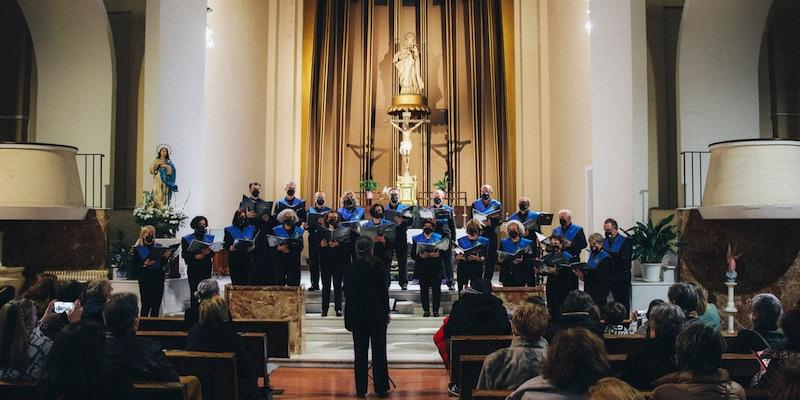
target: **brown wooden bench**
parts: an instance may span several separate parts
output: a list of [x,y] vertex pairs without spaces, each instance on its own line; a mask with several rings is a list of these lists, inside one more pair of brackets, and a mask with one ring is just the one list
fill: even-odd
[[475,390],[472,394],[472,399],[491,400],[505,400],[507,396],[511,394],[514,391],[506,390]]
[[178,351],[171,350],[164,353],[179,375],[193,375],[198,377],[201,381],[204,400],[225,399],[239,400],[238,381],[235,353],[221,353]]
[[[629,335],[618,335],[604,334],[604,341],[606,349],[608,354],[628,354],[640,351],[644,346],[646,339],[644,335],[633,334]],[[726,332],[723,332],[723,336],[726,340],[728,346],[730,346],[737,334],[730,334]]]
[[[749,387],[752,378],[759,370],[759,365],[753,355],[743,354],[725,353],[722,358],[721,367],[729,372],[731,379],[739,383],[744,387]],[[625,365],[627,354],[610,354],[609,359],[615,375],[622,373]]]
[[455,382],[459,389],[459,399],[462,400],[466,399],[467,400],[472,399],[472,392],[476,389],[483,363],[487,355],[467,355],[461,354],[459,366],[460,366],[459,381]]
[[450,337],[450,353],[449,351],[450,366],[451,382],[456,383],[460,382],[460,358],[464,355],[487,355],[499,349],[508,347],[513,337],[509,335],[491,336],[459,336],[458,335]]
[[[241,333],[242,340],[245,350],[253,367],[257,377],[265,378],[265,386],[269,386],[268,376],[266,371],[268,358],[266,355],[266,347],[268,339],[267,334],[255,332]],[[163,350],[186,350],[186,345],[188,336],[188,332],[168,331],[140,331],[136,332],[138,336],[145,337],[160,342]]]
[[[271,358],[289,358],[289,321],[283,320],[237,319],[234,319],[232,323],[235,331],[242,333],[252,332],[261,333],[265,333],[268,335],[267,348],[267,355]],[[139,330],[144,331],[187,331],[192,327],[187,327],[184,321],[183,317],[142,317],[139,321]]]
[[[135,396],[140,400],[188,400],[188,394],[186,384],[179,382],[133,382]],[[28,400],[33,398],[37,384],[36,382],[18,382],[0,381],[0,398],[7,400]]]

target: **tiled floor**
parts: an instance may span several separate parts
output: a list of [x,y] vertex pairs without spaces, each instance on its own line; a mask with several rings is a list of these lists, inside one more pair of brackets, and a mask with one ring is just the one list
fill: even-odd
[[[284,389],[285,393],[275,399],[297,400],[304,399],[348,399],[355,398],[354,378],[352,369],[329,368],[280,368],[269,376],[273,387]],[[447,386],[449,379],[445,369],[390,369],[390,376],[398,387],[390,392],[390,399],[444,400],[448,399]],[[377,398],[373,392],[371,380],[368,398]]]

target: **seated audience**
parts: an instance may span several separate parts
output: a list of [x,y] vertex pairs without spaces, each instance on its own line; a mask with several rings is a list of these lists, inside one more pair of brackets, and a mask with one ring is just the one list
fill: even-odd
[[184,312],[184,321],[187,329],[192,327],[198,323],[198,304],[204,300],[220,296],[220,289],[217,279],[212,278],[202,280],[198,285],[197,290],[192,294],[197,300]]
[[511,394],[507,399],[514,400],[534,400],[538,399],[559,400],[585,399],[588,389],[600,379],[610,375],[611,369],[602,339],[592,332],[584,328],[579,327],[559,331],[549,348],[542,367],[542,374],[524,383]]
[[30,299],[35,303],[37,312],[37,319],[41,320],[51,301],[57,299],[59,291],[59,282],[56,276],[52,274],[39,274],[35,282],[22,294],[22,298]]
[[589,389],[587,400],[644,400],[644,397],[635,389],[625,382],[619,379],[611,377],[607,377],[599,380],[596,384]]
[[779,299],[774,295],[767,293],[761,293],[754,296],[751,303],[751,310],[749,315],[752,322],[752,330],[744,329],[740,330],[728,351],[734,353],[749,353],[752,351],[761,351],[768,347],[774,350],[780,350],[785,348],[786,344],[786,338],[784,334],[778,330],[778,322],[783,311],[782,305]]
[[746,399],[744,389],[737,383],[732,381],[727,371],[720,368],[722,356],[725,350],[725,341],[720,332],[703,324],[691,324],[678,335],[676,342],[676,353],[679,371],[667,375],[657,380],[653,400],[668,400],[680,399],[684,400],[703,399],[735,400]]
[[47,356],[51,349],[52,343],[50,339],[44,336],[36,328],[37,322],[35,302],[27,299],[11,300],[0,308],[0,380],[13,380],[34,381],[39,379]]
[[776,372],[772,385],[769,389],[770,400],[793,400],[800,399],[800,361],[796,360],[785,364]]
[[492,294],[492,286],[490,281],[483,279],[477,279],[460,293],[460,298],[452,306],[448,321],[445,327],[445,337],[449,338],[454,335],[511,335],[511,328],[503,302]]
[[602,315],[605,322],[605,333],[617,335],[625,335],[629,334],[628,330],[623,325],[627,312],[624,305],[615,301],[613,301],[605,304],[602,309]]
[[541,305],[546,306],[546,303],[545,299],[538,295],[530,295],[526,300],[527,303],[537,305]]
[[[639,324],[635,333],[641,335],[645,335],[649,331],[648,324],[651,312],[655,306],[662,304],[668,304],[660,299],[654,299],[649,303],[647,311],[645,315],[645,321]],[[631,320],[638,320],[637,313],[635,309],[631,314]]]
[[124,371],[116,368],[110,363],[104,350],[105,342],[105,332],[99,324],[89,320],[73,322],[65,327],[54,344],[43,373],[42,379],[37,387],[35,398],[43,400],[57,399],[62,400],[77,400],[136,399],[133,388]]
[[664,375],[677,371],[677,363],[675,353],[675,345],[676,339],[683,327],[685,315],[680,307],[672,304],[664,303],[651,308],[644,347],[637,352],[631,353],[627,356],[621,378],[638,389],[645,390],[652,390],[654,386],[653,382]]
[[478,382],[477,389],[491,389],[512,390],[528,380],[537,376],[541,373],[541,364],[547,350],[547,341],[542,336],[549,320],[549,313],[545,305],[523,304],[516,309],[512,318],[512,330],[514,337],[510,347],[498,350],[488,355],[484,361]]
[[102,314],[106,302],[111,296],[113,289],[110,282],[106,279],[100,279],[89,282],[82,296],[81,303],[83,306],[83,312],[82,319],[87,319],[98,323],[104,326],[103,316]]
[[783,365],[791,361],[795,361],[800,362],[800,310],[795,309],[787,312],[783,317],[781,323],[781,327],[786,338],[786,341],[783,349],[769,349],[760,354],[763,359],[769,360],[768,366],[766,371],[762,376],[757,375],[753,386],[767,388],[771,387],[775,376]]
[[124,370],[131,381],[148,381],[175,382],[179,381],[178,375],[163,353],[160,344],[152,340],[136,336],[135,332],[138,328],[139,314],[138,299],[136,295],[129,293],[119,293],[112,296],[105,306],[103,314],[106,326],[109,332],[109,336],[105,346],[107,356],[110,364],[120,370]]
[[218,296],[203,300],[199,304],[199,322],[189,330],[186,349],[192,351],[217,352],[232,352],[236,354],[236,364],[238,379],[240,399],[257,399],[257,377],[252,368],[249,357],[246,352],[240,335],[234,331],[230,322],[229,312],[227,304],[221,297]]
[[700,314],[699,319],[707,325],[712,327],[718,330],[721,329],[721,320],[716,303],[717,299],[714,293],[710,291],[706,292],[708,296],[704,295],[705,290],[698,290],[700,302],[700,308],[704,309],[702,314]]
[[699,302],[698,293],[696,287],[687,283],[681,282],[671,285],[668,291],[668,298],[670,303],[681,307],[686,317],[686,323],[688,324],[696,321],[698,315],[697,310]]
[[56,299],[57,301],[69,303],[74,303],[74,307],[71,311],[60,313],[56,313],[52,304],[48,305],[40,322],[39,328],[43,334],[53,340],[56,340],[63,327],[82,318],[83,308],[80,299],[83,290],[83,286],[79,281],[72,280],[61,284]]
[[552,320],[546,330],[544,337],[550,342],[558,331],[575,327],[582,327],[587,329],[602,338],[604,331],[599,321],[600,317],[596,307],[589,294],[576,290],[572,290],[564,300],[560,308],[561,315],[559,320],[554,322]]
[[6,285],[7,286],[0,286],[0,307],[6,304],[12,300],[16,297],[16,291],[14,287]]

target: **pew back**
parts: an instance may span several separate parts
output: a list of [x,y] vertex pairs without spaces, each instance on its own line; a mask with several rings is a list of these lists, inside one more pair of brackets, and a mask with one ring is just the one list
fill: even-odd
[[238,389],[238,378],[234,353],[222,353],[175,351],[165,351],[166,356],[179,375],[194,375],[200,379],[202,386],[204,399],[227,399],[238,400],[239,396]]
[[487,355],[499,349],[508,347],[513,337],[509,335],[501,335],[499,336],[452,336],[450,340],[450,363],[451,381],[455,383],[459,382],[460,378],[460,359],[462,355]]

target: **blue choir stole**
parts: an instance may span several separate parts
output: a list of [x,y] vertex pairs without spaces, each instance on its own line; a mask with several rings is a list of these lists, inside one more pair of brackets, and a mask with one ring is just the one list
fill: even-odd
[[278,212],[284,209],[293,209],[296,211],[300,209],[305,209],[305,201],[301,199],[297,198],[292,199],[291,202],[288,199],[285,198],[278,200]]
[[594,269],[605,259],[610,257],[610,255],[604,250],[599,251],[601,252],[591,254],[587,262],[589,269]]
[[357,207],[352,211],[345,207],[343,207],[338,209],[338,211],[341,216],[343,222],[363,220],[365,216],[365,209],[361,207]]
[[393,207],[392,203],[388,203],[386,207],[388,209],[390,209],[396,211],[402,211],[408,208],[410,206],[400,203],[398,203],[396,207],[397,208]]
[[567,251],[562,251],[562,255],[564,259],[568,262],[573,258],[573,255]]
[[229,233],[234,240],[240,239],[249,240],[253,240],[255,233],[255,226],[251,225],[246,226],[243,230],[234,225],[231,225],[227,227],[226,226],[225,231]]
[[507,253],[513,254],[521,249],[529,247],[534,241],[528,239],[522,238],[515,244],[511,239],[507,237],[501,241],[501,250]]
[[[378,226],[378,225],[374,223],[372,219],[371,219],[362,225],[362,227],[367,227],[369,228]],[[392,224],[393,222],[383,219],[382,219],[380,223],[381,226]]]
[[[150,247],[142,244],[135,246],[135,250],[140,258],[143,260],[147,260],[147,257],[150,253]],[[161,269],[161,260],[157,258],[156,263],[146,268],[148,269],[153,270]],[[163,246],[157,243],[154,243],[152,247],[161,247]]]
[[[192,241],[197,240],[198,240],[196,237],[194,233],[193,233],[183,237],[187,244],[191,245]],[[214,240],[214,235],[206,234],[204,234],[203,239],[198,239],[206,243],[212,243]]]
[[500,209],[502,205],[499,201],[495,199],[491,199],[488,205],[485,205],[481,199],[478,199],[473,202],[472,207],[473,209],[478,211],[484,214],[490,214],[490,213]]
[[480,244],[486,248],[489,244],[489,239],[482,236],[478,236],[478,238],[474,241],[470,240],[468,236],[464,236],[457,240],[458,247],[462,249],[469,249],[479,244]]
[[[527,210],[526,215],[525,221],[535,220],[539,218],[540,213],[535,211]],[[509,220],[516,220],[522,222],[521,214],[517,211],[509,217]]]
[[561,236],[570,241],[572,241],[575,237],[581,228],[579,225],[572,223],[565,233],[560,225],[553,230],[553,234]]
[[425,237],[423,233],[417,235],[412,238],[413,242],[417,243],[421,243],[434,244],[438,242],[443,238],[440,234],[433,232],[435,233],[432,233],[430,238],[425,238]]
[[453,210],[450,206],[442,205],[438,208],[434,207],[430,207],[429,210],[433,213],[437,223],[440,225],[447,224],[449,220],[453,214]]
[[613,243],[609,243],[609,239],[604,237],[603,245],[603,249],[610,252],[615,253],[619,253],[624,242],[625,238],[619,233],[615,239],[614,239]]
[[282,224],[274,227],[273,230],[275,236],[285,239],[293,239],[302,238],[304,231],[300,226],[294,226],[292,233],[288,232]]

